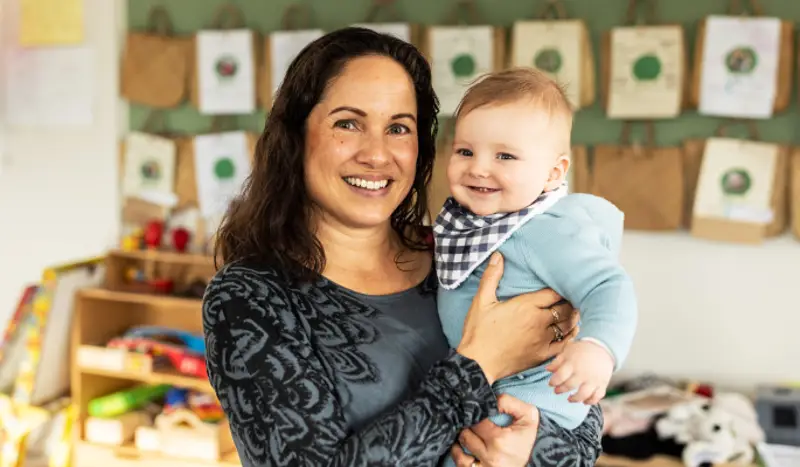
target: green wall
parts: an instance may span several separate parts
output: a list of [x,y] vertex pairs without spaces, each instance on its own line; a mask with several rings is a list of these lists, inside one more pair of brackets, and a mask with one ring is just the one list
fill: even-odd
[[[146,26],[148,12],[154,5],[162,5],[170,11],[176,34],[191,33],[208,25],[218,5],[224,4],[222,0],[128,0],[128,25],[132,30]],[[628,0],[564,0],[571,16],[585,19],[591,29],[596,59],[599,64],[599,45],[602,32],[622,23]],[[693,50],[696,21],[706,15],[725,13],[729,0],[655,0],[659,22],[682,23],[686,28],[689,51]],[[314,25],[327,30],[335,29],[363,19],[373,0],[304,0],[312,8]],[[686,138],[711,136],[719,123],[719,119],[699,116],[694,111],[686,111],[677,119],[656,122],[657,144],[675,144]],[[577,116],[573,139],[576,144],[591,144],[617,141],[621,123],[606,119],[600,106],[597,102],[593,107],[581,110]],[[514,20],[534,17],[546,0],[475,0],[487,22],[496,25],[509,26]],[[247,26],[261,32],[279,30],[283,9],[294,2],[290,0],[234,0],[244,14]],[[404,20],[425,25],[441,23],[446,19],[454,3],[450,0],[396,0],[396,8]],[[788,110],[772,119],[758,123],[762,139],[777,142],[798,142],[800,122],[795,90]],[[176,132],[199,133],[209,130],[211,118],[199,115],[195,110],[186,105],[168,113],[168,127]],[[766,13],[794,21],[800,20],[800,0],[760,0]],[[237,124],[239,128],[258,132],[263,128],[264,112],[255,115],[238,117]],[[147,108],[132,106],[130,113],[131,129],[140,129],[149,112]]]

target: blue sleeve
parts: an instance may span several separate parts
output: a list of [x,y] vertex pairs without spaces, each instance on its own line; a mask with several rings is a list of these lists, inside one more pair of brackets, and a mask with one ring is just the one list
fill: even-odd
[[523,236],[518,244],[517,253],[537,277],[581,311],[581,329],[579,338],[591,338],[600,341],[611,351],[615,360],[615,369],[619,369],[626,359],[633,340],[637,321],[637,302],[632,281],[619,262],[610,237],[600,228],[590,222],[581,222],[569,217],[545,215],[533,220],[535,228],[522,229]]

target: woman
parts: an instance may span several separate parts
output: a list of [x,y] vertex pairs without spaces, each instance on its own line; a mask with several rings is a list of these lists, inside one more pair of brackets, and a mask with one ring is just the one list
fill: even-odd
[[[327,34],[304,49],[289,67],[257,146],[253,171],[240,198],[233,204],[218,234],[217,253],[226,263],[209,284],[203,304],[209,378],[226,412],[243,466],[276,465],[435,465],[450,449],[460,465],[585,465],[593,465],[599,453],[600,414],[595,407],[584,425],[571,432],[538,420],[536,410],[514,399],[493,397],[491,382],[551,358],[564,344],[552,341],[554,335],[574,336],[577,313],[549,290],[498,303],[494,293],[502,272],[502,259],[496,256],[472,305],[459,348],[449,351],[435,311],[435,276],[432,272],[431,248],[423,233],[427,187],[434,160],[438,105],[432,86],[430,66],[412,45],[365,29],[349,28]],[[485,420],[500,409],[513,415],[518,423],[502,429]],[[457,438],[479,461],[454,446]],[[557,316],[570,318],[556,323]]]

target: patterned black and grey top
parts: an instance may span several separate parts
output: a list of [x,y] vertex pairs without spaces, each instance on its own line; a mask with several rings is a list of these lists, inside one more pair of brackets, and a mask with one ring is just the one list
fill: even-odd
[[[222,268],[208,286],[202,307],[209,379],[227,415],[242,464],[246,467],[285,466],[435,466],[448,451],[460,431],[496,413],[496,399],[478,364],[448,349],[436,314],[435,273],[414,289],[390,295],[368,296],[344,288],[324,279],[304,285],[291,285],[275,268],[238,264]],[[569,432],[543,419],[531,462],[533,466],[593,466],[599,453],[600,412],[594,408],[585,424]]]

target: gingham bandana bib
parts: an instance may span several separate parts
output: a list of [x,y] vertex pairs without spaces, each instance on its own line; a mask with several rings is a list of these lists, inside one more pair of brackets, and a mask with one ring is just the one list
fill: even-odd
[[518,229],[533,217],[547,210],[566,194],[568,190],[566,184],[549,192],[543,192],[531,205],[517,212],[492,214],[488,216],[479,216],[470,212],[451,197],[447,199],[434,224],[433,231],[435,242],[435,258],[437,275],[441,286],[446,289],[455,289]]

